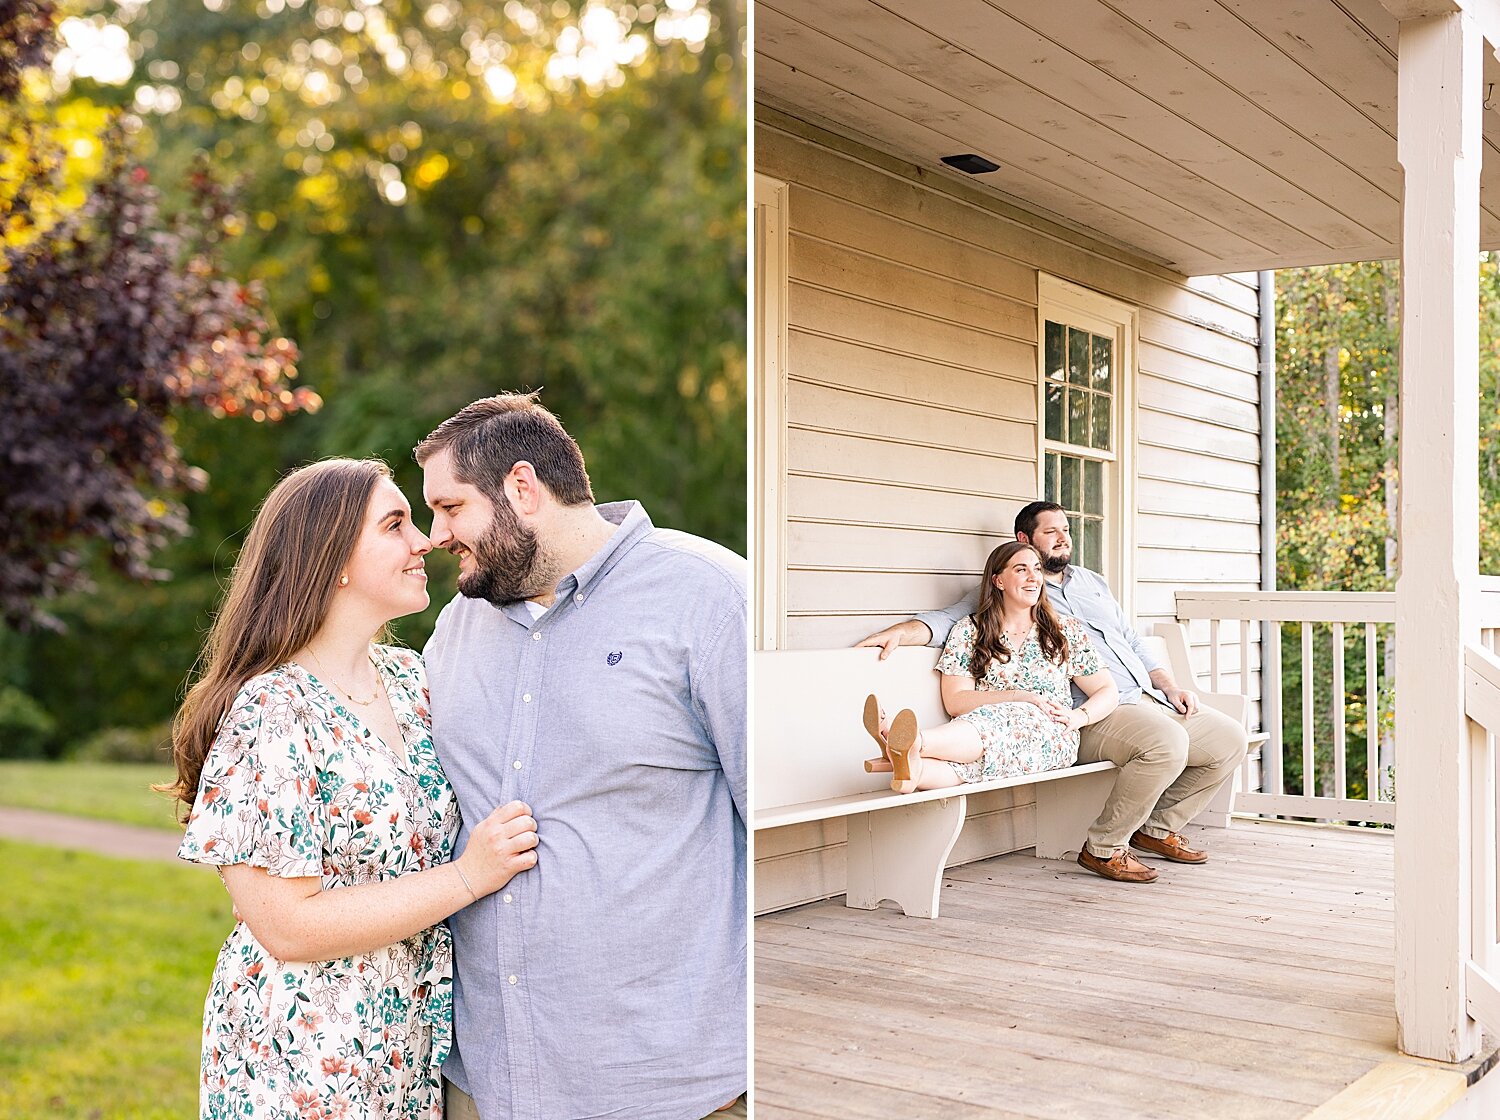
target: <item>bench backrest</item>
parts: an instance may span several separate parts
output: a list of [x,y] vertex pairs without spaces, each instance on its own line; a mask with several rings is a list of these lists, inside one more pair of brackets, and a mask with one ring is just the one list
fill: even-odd
[[940,651],[930,647],[903,647],[881,662],[876,649],[762,651],[755,654],[754,802],[756,810],[888,788],[890,775],[864,773],[861,762],[878,754],[878,747],[862,727],[864,698],[873,691],[891,716],[903,708],[913,708],[922,727],[945,721],[934,666]]
[[[862,727],[863,699],[873,691],[891,716],[903,708],[912,708],[923,728],[946,721],[934,666],[941,651],[932,647],[902,647],[882,662],[875,649],[857,649],[760,651],[755,654],[754,804],[758,810],[883,789],[889,787],[889,775],[865,773],[861,764],[879,749]],[[1158,637],[1143,638],[1155,657],[1167,664],[1167,645]]]

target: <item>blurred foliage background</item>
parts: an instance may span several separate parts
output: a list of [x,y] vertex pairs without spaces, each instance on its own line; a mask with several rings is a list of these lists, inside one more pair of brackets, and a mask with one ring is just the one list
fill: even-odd
[[[657,523],[710,537],[743,554],[746,545],[745,60],[743,0],[666,0],[659,4],[442,0],[75,0],[56,11],[60,50],[5,107],[9,119],[42,120],[61,144],[65,189],[4,227],[7,249],[80,200],[106,162],[100,140],[109,119],[120,122],[128,155],[161,194],[163,212],[192,206],[195,159],[233,188],[234,212],[217,219],[226,272],[261,287],[271,330],[295,342],[299,380],[323,402],[270,424],[223,403],[176,409],[168,426],[185,462],[206,472],[206,486],[183,496],[190,528],[154,556],[167,579],[143,583],[115,574],[102,555],[88,557],[93,588],[45,604],[63,630],[0,628],[0,754],[144,760],[154,756],[255,506],[285,469],[327,455],[383,456],[415,507],[421,482],[409,450],[434,425],[470,400],[502,390],[537,389],[583,447],[599,501],[639,498]],[[420,648],[453,581],[445,555],[432,561],[435,607],[399,625],[400,639]],[[16,167],[14,130],[0,159]]]
[[[1311,591],[1369,592],[1394,590],[1397,561],[1398,455],[1400,435],[1399,262],[1385,260],[1284,271],[1276,273],[1277,451],[1277,581],[1280,588]],[[1282,626],[1282,698],[1286,789],[1332,794],[1333,635],[1327,625],[1314,627],[1313,664],[1304,667],[1299,625]],[[1477,262],[1480,298],[1479,398],[1475,403],[1479,440],[1479,544],[1481,573],[1500,573],[1500,255],[1485,251]],[[1344,643],[1346,690],[1338,705],[1345,714],[1348,739],[1346,777],[1351,797],[1366,797],[1368,751],[1376,751],[1377,771],[1389,797],[1394,779],[1393,626],[1381,625],[1377,640],[1378,699],[1366,696],[1364,627],[1348,627]],[[1314,681],[1317,774],[1303,775],[1300,709],[1304,673]]]

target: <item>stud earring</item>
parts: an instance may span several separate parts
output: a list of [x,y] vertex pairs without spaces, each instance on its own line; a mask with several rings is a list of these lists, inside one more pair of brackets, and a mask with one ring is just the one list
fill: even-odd
[[339,586],[343,587],[348,585],[349,579],[347,575],[342,575],[339,580]]

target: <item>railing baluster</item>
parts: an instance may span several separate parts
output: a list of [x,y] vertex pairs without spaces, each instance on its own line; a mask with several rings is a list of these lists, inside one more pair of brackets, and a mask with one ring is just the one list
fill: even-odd
[[1341,799],[1347,797],[1345,703],[1344,637],[1344,623],[1333,622],[1332,629],[1333,676],[1331,698],[1334,764],[1334,796]]
[[[1476,806],[1483,805],[1483,815],[1477,810],[1473,811],[1471,828],[1475,840],[1472,855],[1477,886],[1475,903],[1474,958],[1481,967],[1491,971],[1495,966],[1497,932],[1500,928],[1500,860],[1496,860],[1496,849],[1500,839],[1500,784],[1497,780],[1497,736],[1486,727],[1474,721],[1471,726],[1472,752],[1478,754],[1482,760],[1477,771],[1471,770],[1471,781],[1486,788],[1473,790]],[[1481,645],[1490,652],[1500,656],[1500,629],[1481,629]]]
[[1365,630],[1366,690],[1366,745],[1367,763],[1366,767],[1367,799],[1373,801],[1381,800],[1379,765],[1379,706],[1376,625],[1368,622],[1363,625]]
[[1485,845],[1485,858],[1490,865],[1487,879],[1491,893],[1487,910],[1489,924],[1489,968],[1493,970],[1500,940],[1500,859],[1497,859],[1497,842],[1500,838],[1500,781],[1496,769],[1500,756],[1497,752],[1497,736],[1485,728],[1485,742],[1486,772],[1489,778],[1488,823],[1484,831],[1478,834]]
[[1262,727],[1269,734],[1262,749],[1262,785],[1266,792],[1275,795],[1282,795],[1284,791],[1283,758],[1284,730],[1284,714],[1281,707],[1281,676],[1283,635],[1280,621],[1268,620],[1262,623]]
[[1301,626],[1302,656],[1301,672],[1303,732],[1302,751],[1303,758],[1301,791],[1304,796],[1316,796],[1314,742],[1313,635],[1311,622],[1303,622]]
[[1247,699],[1251,696],[1250,679],[1250,630],[1251,624],[1248,619],[1240,619],[1240,671],[1239,675],[1240,691]]
[[1469,723],[1471,772],[1471,855],[1473,900],[1471,933],[1472,939],[1471,955],[1477,965],[1487,970],[1494,967],[1493,957],[1496,937],[1497,871],[1495,856],[1496,826],[1495,739],[1483,725],[1471,719]]
[[1210,622],[1210,692],[1220,692],[1220,677],[1219,618],[1212,618]]
[[[1250,634],[1251,624],[1249,619],[1241,618],[1240,623],[1240,670],[1239,674],[1240,692],[1246,699],[1247,706],[1251,703],[1250,664]],[[1240,789],[1246,791],[1252,789],[1253,772],[1251,760],[1248,753],[1241,764]]]

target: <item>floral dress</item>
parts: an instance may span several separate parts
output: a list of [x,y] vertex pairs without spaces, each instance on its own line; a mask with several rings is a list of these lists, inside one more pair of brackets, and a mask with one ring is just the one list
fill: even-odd
[[[205,764],[179,857],[208,865],[250,864],[282,877],[319,877],[324,889],[384,880],[447,862],[460,823],[456,802],[431,744],[428,694],[423,663],[413,651],[374,645],[372,651],[405,742],[388,746],[357,720],[317,678],[293,662],[247,681],[221,725]],[[452,949],[448,928],[442,924],[374,952],[322,962],[284,962],[272,956],[240,921],[220,950],[204,1013],[199,1114],[205,1119],[322,1120],[371,1118],[436,1120],[442,1116],[441,1065],[450,1047],[452,1012]]]
[[[950,763],[962,781],[971,782],[1023,775],[1071,766],[1077,759],[1079,732],[1067,730],[1030,702],[1005,702],[985,705],[956,718],[974,725],[983,745],[981,757],[970,763]],[[1019,652],[1004,664],[993,658],[977,688],[981,690],[1017,690],[1039,693],[1071,707],[1070,677],[1092,675],[1102,666],[1080,621],[1066,616],[1059,618],[1069,647],[1069,658],[1063,666],[1045,658],[1033,627]],[[935,669],[945,675],[970,676],[978,630],[971,615],[953,625]]]

